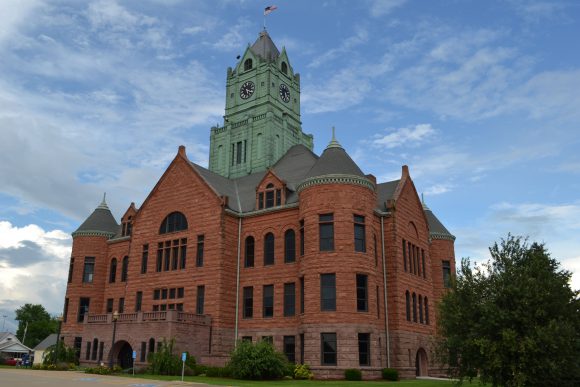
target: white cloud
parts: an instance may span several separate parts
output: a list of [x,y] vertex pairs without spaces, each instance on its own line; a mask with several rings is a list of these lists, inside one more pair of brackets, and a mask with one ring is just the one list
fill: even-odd
[[224,33],[220,34],[221,38],[214,42],[207,42],[214,49],[227,52],[238,51],[243,51],[239,53],[241,54],[245,49],[247,42],[247,37],[250,36],[250,31],[253,26],[247,19],[243,18],[238,20],[238,22],[232,26]]
[[449,192],[453,189],[454,185],[450,183],[439,183],[441,184],[436,184],[429,187],[428,187],[424,193],[425,195],[430,196],[438,195],[443,194]]
[[435,131],[430,124],[418,124],[413,127],[407,127],[390,130],[389,134],[373,139],[373,144],[382,147],[389,149],[411,144],[414,145],[424,141],[435,134]]
[[367,42],[369,37],[367,29],[358,27],[356,30],[354,35],[342,40],[342,42],[339,47],[331,49],[314,58],[307,66],[311,68],[316,68],[322,65],[328,65],[333,64],[333,60],[337,57],[346,53],[351,52],[354,48]]
[[37,0],[4,0],[0,2],[0,45],[5,41],[14,38],[20,34],[18,32],[21,27],[25,27],[30,24],[30,20],[35,19],[31,15],[41,6],[41,2]]
[[392,12],[396,8],[401,6],[408,0],[372,0],[369,5],[369,11],[373,17],[378,17],[386,15]]

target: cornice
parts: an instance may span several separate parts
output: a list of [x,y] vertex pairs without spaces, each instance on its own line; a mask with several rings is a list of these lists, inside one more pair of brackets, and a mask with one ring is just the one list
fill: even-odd
[[317,185],[336,184],[344,184],[357,185],[365,187],[374,192],[375,191],[375,187],[374,183],[367,178],[355,175],[345,174],[329,174],[327,175],[317,176],[307,179],[300,183],[297,187],[297,193],[299,193],[303,190],[309,187]]
[[95,230],[83,230],[81,231],[76,231],[71,234],[73,238],[80,236],[93,237],[107,237],[107,239],[109,239],[113,237],[116,233],[103,231]]

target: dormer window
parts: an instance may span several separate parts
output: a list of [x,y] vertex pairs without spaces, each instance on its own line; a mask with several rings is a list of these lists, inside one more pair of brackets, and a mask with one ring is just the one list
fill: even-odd
[[132,216],[129,216],[126,221],[122,222],[122,236],[131,236],[132,230]]
[[288,67],[286,63],[287,62],[282,62],[281,65],[281,70],[283,73],[287,75],[288,71]]
[[280,188],[276,188],[271,182],[266,187],[264,191],[258,193],[258,209],[269,208],[276,206],[280,206],[282,201],[282,191]]
[[253,66],[253,62],[251,58],[249,58],[244,61],[244,71],[246,71],[251,70]]

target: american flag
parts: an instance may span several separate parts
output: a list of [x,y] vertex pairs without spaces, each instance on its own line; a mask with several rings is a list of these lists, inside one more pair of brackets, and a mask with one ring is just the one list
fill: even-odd
[[265,7],[264,12],[264,16],[265,16],[269,14],[278,8],[277,6],[273,5]]

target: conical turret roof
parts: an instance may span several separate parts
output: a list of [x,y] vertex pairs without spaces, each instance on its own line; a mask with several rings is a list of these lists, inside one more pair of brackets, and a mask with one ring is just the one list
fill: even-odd
[[424,200],[423,195],[422,195],[421,199],[424,212],[428,222],[430,237],[434,239],[445,239],[454,241],[456,239],[454,235],[450,233],[447,229],[435,215],[431,210],[426,204]]
[[253,53],[258,56],[266,60],[270,61],[274,61],[279,57],[280,53],[278,49],[265,29],[264,31],[260,32],[258,39],[255,42],[250,48]]
[[81,236],[105,236],[110,237],[116,234],[119,226],[112,214],[107,204],[104,196],[102,201],[98,207],[93,212],[79,227],[77,230],[72,233],[72,237]]
[[334,129],[332,139],[327,147],[308,173],[305,178],[309,178],[328,175],[334,175],[338,174],[343,175],[354,175],[362,177],[365,177],[365,175],[335,138]]

